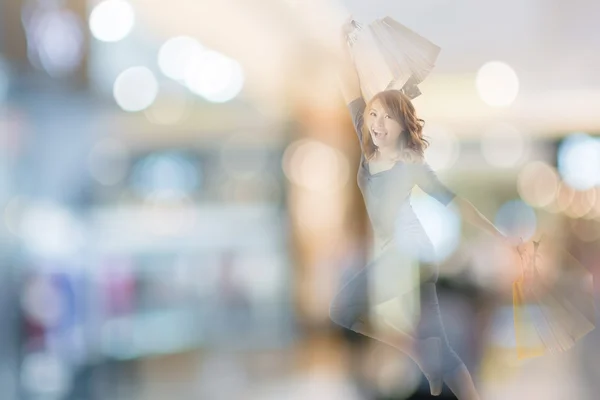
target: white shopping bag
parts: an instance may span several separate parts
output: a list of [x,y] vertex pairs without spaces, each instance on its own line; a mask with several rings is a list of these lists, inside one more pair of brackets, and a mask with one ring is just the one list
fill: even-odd
[[513,284],[513,301],[516,347],[518,359],[532,358],[549,353],[563,352],[573,347],[577,341],[595,328],[595,316],[593,286],[593,277],[589,271],[567,252],[561,250],[558,243],[546,240],[541,247],[539,242],[533,242],[533,250],[523,252],[521,265],[522,271],[521,275]]
[[441,49],[436,45],[388,16],[382,19],[377,19],[365,27],[353,20],[354,30],[348,34],[348,42],[355,65],[361,84],[363,96],[367,102],[377,93],[389,89],[403,90],[411,99],[417,97],[420,93],[417,85],[423,81],[432,70]]

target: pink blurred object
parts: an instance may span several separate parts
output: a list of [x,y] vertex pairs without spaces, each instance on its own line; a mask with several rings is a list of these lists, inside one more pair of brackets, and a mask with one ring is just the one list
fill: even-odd
[[595,328],[595,315],[593,289],[593,278],[590,272],[573,257],[556,243],[546,239],[542,244],[533,241],[533,251],[521,251],[522,263],[522,275],[513,285],[513,301],[517,356],[522,359],[540,356],[545,354],[563,352],[573,347],[577,341]]

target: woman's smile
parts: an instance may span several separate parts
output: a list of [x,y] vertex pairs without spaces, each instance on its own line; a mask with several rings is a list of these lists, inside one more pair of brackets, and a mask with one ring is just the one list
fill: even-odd
[[379,139],[383,138],[388,135],[386,134],[388,133],[383,130],[375,129],[371,129],[371,132],[373,136],[375,139]]

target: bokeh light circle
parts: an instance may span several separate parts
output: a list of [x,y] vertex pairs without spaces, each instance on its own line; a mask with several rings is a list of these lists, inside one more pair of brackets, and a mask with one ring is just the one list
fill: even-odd
[[158,94],[158,83],[152,71],[145,67],[139,66],[137,67],[132,67],[122,72],[115,81],[113,89],[113,95],[118,105],[124,110],[130,112],[142,111],[152,105]]
[[482,66],[477,72],[476,81],[476,89],[481,99],[487,104],[494,107],[502,107],[507,106],[514,102],[519,92],[519,80],[517,75],[513,68],[504,62],[498,61],[490,61]]
[[547,164],[539,161],[528,163],[520,172],[517,181],[517,187],[519,195],[525,202],[534,207],[545,207],[555,201],[557,194],[560,182],[558,174],[554,168]]
[[495,225],[507,236],[515,238],[521,238],[526,241],[532,238],[536,231],[537,227],[537,219],[535,211],[527,204],[520,200],[513,200],[507,202],[501,206],[496,215],[495,220]]
[[195,39],[187,36],[179,36],[167,40],[160,48],[158,54],[158,64],[161,71],[165,76],[175,80],[185,80],[186,69],[190,67],[190,62],[201,55],[204,50],[203,46]]
[[557,157],[558,170],[565,183],[575,189],[582,190],[586,190],[600,184],[600,141],[584,133],[579,133],[568,136],[559,146]]
[[133,6],[128,2],[124,0],[106,0],[97,4],[93,9],[89,18],[89,25],[91,33],[96,39],[106,42],[117,42],[127,37],[132,30],[135,24],[135,12]]
[[192,92],[214,103],[222,103],[233,99],[241,92],[244,82],[244,75],[242,67],[238,62],[215,51],[207,50],[198,55],[191,60],[185,72],[185,84]]
[[510,168],[515,166],[524,159],[527,151],[528,145],[527,137],[514,126],[507,124],[500,124],[490,128],[484,132],[481,142],[481,151],[483,156],[490,165],[500,168]]

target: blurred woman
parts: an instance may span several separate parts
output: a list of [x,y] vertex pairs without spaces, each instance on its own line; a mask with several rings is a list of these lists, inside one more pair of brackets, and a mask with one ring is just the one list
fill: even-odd
[[[458,196],[441,183],[434,172],[424,160],[424,151],[428,144],[423,135],[423,122],[417,115],[411,100],[402,91],[388,90],[378,93],[367,104],[362,96],[359,78],[347,46],[346,30],[343,35],[343,51],[345,64],[340,74],[340,86],[351,115],[362,151],[357,179],[374,232],[376,257],[338,292],[331,304],[330,315],[334,322],[346,328],[388,344],[404,352],[417,363],[429,381],[431,394],[440,395],[444,381],[459,399],[479,399],[470,374],[462,361],[449,345],[441,318],[436,289],[438,269],[433,257],[434,249],[410,204],[411,189],[416,185],[444,205],[454,204],[466,221],[495,236],[508,246],[511,246],[507,238],[468,201]],[[420,302],[419,320],[413,332],[404,332],[394,327],[385,317],[370,312],[366,281],[378,265],[397,262],[397,268],[409,268],[402,255],[407,255],[416,260],[430,260],[419,267],[419,280],[412,293],[400,293],[396,290],[380,290],[373,294],[375,306],[394,299],[402,302],[417,295]],[[373,329],[366,319],[390,328],[383,332]]]

